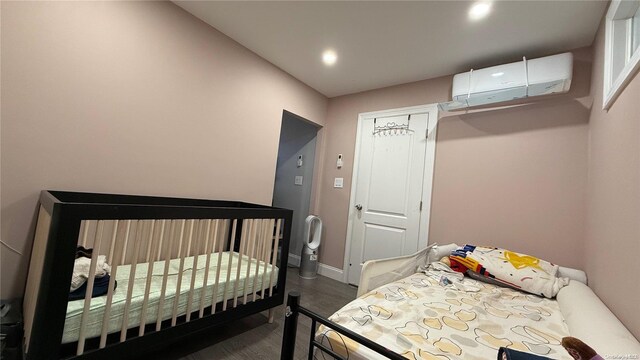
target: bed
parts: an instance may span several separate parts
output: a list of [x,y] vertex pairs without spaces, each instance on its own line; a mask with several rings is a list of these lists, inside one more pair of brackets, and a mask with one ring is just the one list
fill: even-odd
[[[262,311],[268,311],[268,322],[273,321],[272,308],[283,303],[286,271],[278,271],[286,267],[287,258],[277,255],[288,251],[292,211],[240,202],[50,191],[42,191],[24,301],[24,353],[26,359],[138,357],[145,352],[189,336],[194,333]],[[87,273],[82,297],[72,300],[70,292],[79,272],[77,253],[84,254],[90,248],[85,264]],[[101,272],[104,264],[108,265],[107,278]],[[104,291],[96,294],[101,285]]]
[[[364,265],[357,298],[326,319],[298,306],[295,297],[289,299],[290,313],[301,313],[312,318],[313,337],[310,341],[308,359],[347,359],[351,360],[385,358],[400,359],[495,359],[499,348],[506,347],[556,359],[572,359],[560,344],[561,339],[566,336],[574,336],[584,341],[606,358],[637,357],[640,352],[640,344],[586,285],[586,275],[579,270],[560,268],[561,275],[571,278],[570,284],[562,289],[555,299],[547,299],[506,288],[465,278],[465,286],[476,287],[478,291],[454,291],[439,284],[439,277],[429,272],[416,272],[417,268],[445,255],[455,248],[454,244],[425,250],[411,256],[369,262]],[[291,359],[292,351],[283,339],[283,359]],[[315,332],[317,322],[321,324]]]

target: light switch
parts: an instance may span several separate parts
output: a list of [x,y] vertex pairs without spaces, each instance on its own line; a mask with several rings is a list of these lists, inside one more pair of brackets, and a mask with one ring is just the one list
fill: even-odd
[[343,188],[343,178],[334,178],[334,188]]
[[295,180],[294,181],[295,185],[302,185],[303,183],[303,176],[295,176]]

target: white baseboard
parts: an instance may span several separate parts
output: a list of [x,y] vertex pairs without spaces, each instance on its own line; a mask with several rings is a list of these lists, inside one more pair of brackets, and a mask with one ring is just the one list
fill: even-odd
[[[344,274],[343,270],[332,266],[321,263],[319,263],[318,274],[344,283]],[[300,263],[300,256],[290,253],[288,257],[288,261],[289,265],[293,265],[294,266],[299,267]]]
[[319,265],[319,269],[318,273],[323,276],[342,282],[344,282],[344,279],[343,270],[332,266],[320,263]]

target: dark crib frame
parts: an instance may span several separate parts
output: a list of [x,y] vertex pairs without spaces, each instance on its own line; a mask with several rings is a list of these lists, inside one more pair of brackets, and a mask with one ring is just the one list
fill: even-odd
[[[150,330],[142,336],[129,331],[125,342],[108,342],[104,349],[89,349],[81,355],[70,354],[68,358],[87,359],[130,358],[198,332],[278,306],[283,304],[292,216],[294,211],[242,202],[162,197],[55,191],[41,191],[40,204],[51,217],[43,263],[41,279],[38,288],[28,351],[24,359],[59,359],[63,351],[62,339],[70,284],[81,220],[152,219],[238,219],[239,228],[243,219],[283,219],[283,237],[281,242],[278,277],[271,296],[211,314],[210,306],[202,318],[192,318],[189,322],[185,322],[185,315],[181,316],[175,327],[164,321],[160,331]],[[235,236],[239,239],[241,230]],[[232,240],[230,234],[226,241]]]

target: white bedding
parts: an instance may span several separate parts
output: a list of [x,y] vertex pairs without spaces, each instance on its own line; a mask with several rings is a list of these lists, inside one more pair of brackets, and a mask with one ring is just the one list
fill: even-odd
[[[236,296],[244,296],[246,283],[249,300],[252,296],[255,282],[256,289],[261,290],[263,277],[265,281],[265,287],[269,287],[271,276],[275,285],[279,269],[267,263],[265,272],[265,263],[243,255],[237,288],[235,282],[239,254],[234,252],[211,253],[207,284],[203,287],[205,270],[206,255],[199,255],[197,263],[196,276],[190,310],[199,310],[202,291],[204,291],[204,299],[205,307],[212,303],[214,285],[219,272],[218,292],[214,304],[222,300],[226,289],[226,299],[232,299]],[[116,274],[117,287],[114,293],[109,318],[108,333],[116,332],[121,330],[130,274],[131,265],[123,265],[118,267]],[[139,263],[136,267],[132,296],[128,312],[128,328],[136,327],[140,324],[148,267],[148,263]],[[153,268],[147,308],[144,320],[146,324],[155,323],[157,319],[165,265],[165,260],[153,263]],[[68,301],[66,318],[62,343],[78,341],[80,324],[84,306],[84,300]],[[161,319],[171,319],[177,291],[180,259],[174,259],[170,262]],[[84,337],[89,338],[101,335],[107,295],[91,299],[90,309]],[[181,284],[178,299],[178,316],[186,314],[191,282],[194,257],[187,257],[184,261]],[[230,281],[226,282],[230,259],[232,262]],[[222,257],[220,271],[218,271],[218,256]],[[258,276],[256,277],[256,265],[258,265]],[[249,263],[249,274],[247,278],[247,267]]]
[[600,354],[604,359],[625,359],[640,358],[640,343],[596,295],[589,287],[579,281],[571,281],[569,285],[565,287],[558,293],[557,301],[572,336],[582,340]]
[[[601,355],[606,358],[626,358],[637,357],[640,352],[640,343],[604,304],[587,285],[587,276],[583,271],[560,266],[558,275],[572,279],[568,285],[561,289],[556,298],[560,313],[566,324],[570,336],[577,337],[593,348]],[[415,254],[401,257],[368,261],[363,267],[358,296],[363,295],[378,287],[404,278],[414,273],[417,268],[422,267],[431,261],[436,261],[458,247],[455,243],[445,245],[435,246],[420,251]]]
[[[417,273],[404,279],[390,283],[367,293],[348,304],[333,315],[329,319],[373,341],[410,359],[439,359],[443,360],[466,359],[472,360],[495,359],[499,347],[503,346],[556,359],[572,359],[560,344],[560,340],[569,333],[556,301],[506,288],[465,279],[468,284],[481,289],[477,292],[460,291],[439,284],[437,280],[422,273]],[[382,359],[380,355],[325,327],[320,327],[315,338],[349,360],[372,359]],[[316,359],[331,359],[318,350]]]

